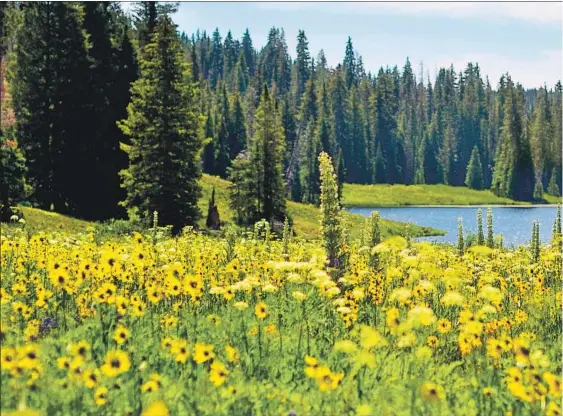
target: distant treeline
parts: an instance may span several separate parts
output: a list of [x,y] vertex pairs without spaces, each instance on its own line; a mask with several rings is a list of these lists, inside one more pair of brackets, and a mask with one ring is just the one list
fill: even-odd
[[273,216],[284,218],[284,195],[296,201],[319,203],[319,155],[323,150],[330,155],[340,182],[365,183],[442,183],[492,189],[496,194],[522,200],[540,199],[544,190],[557,195],[561,187],[561,82],[552,89],[525,90],[505,73],[494,87],[482,78],[478,64],[470,64],[459,74],[453,67],[439,69],[432,84],[422,69],[414,70],[408,59],[400,71],[397,66],[369,73],[349,37],[343,62],[331,69],[322,51],[313,60],[304,31],[298,31],[295,60],[288,50],[283,29],[271,28],[265,47],[257,52],[248,29],[239,41],[230,33],[178,33],[170,18],[177,5],[169,3],[138,2],[125,14],[119,2],[1,2],[0,7],[1,160],[3,173],[0,198],[4,205],[26,198],[37,206],[92,219],[118,217],[126,214],[118,202],[147,211],[165,205],[173,212],[182,204],[191,206],[184,214],[190,223],[197,215],[197,179],[202,171],[229,178],[236,184],[231,199],[242,222]]
[[498,195],[527,200],[540,197],[544,189],[557,194],[561,188],[561,81],[552,89],[525,90],[505,73],[495,85],[483,78],[478,63],[471,63],[460,73],[452,67],[438,69],[434,83],[425,78],[422,63],[418,72],[408,59],[401,70],[396,66],[379,69],[377,74],[366,71],[361,55],[354,49],[351,38],[346,42],[344,60],[334,68],[329,67],[322,49],[316,59],[311,57],[305,32],[297,33],[297,48],[294,60],[288,50],[283,29],[271,28],[265,47],[256,51],[248,29],[238,41],[229,30],[223,39],[218,29],[210,36],[205,32],[180,35],[196,80],[202,85],[201,110],[208,118],[206,134],[213,139],[206,147],[204,168],[206,172],[224,176],[230,161],[245,144],[246,137],[251,137],[254,113],[264,82],[273,88],[282,116],[286,147],[284,163],[286,181],[294,199],[317,203],[318,194],[309,190],[318,188],[318,170],[316,158],[320,151],[325,151],[343,163],[344,181],[355,183],[413,183],[467,185],[477,189],[490,188]]

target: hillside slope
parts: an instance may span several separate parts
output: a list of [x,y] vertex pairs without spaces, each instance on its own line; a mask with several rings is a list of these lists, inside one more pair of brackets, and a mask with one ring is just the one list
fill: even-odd
[[[343,191],[343,204],[347,207],[387,207],[417,205],[532,205],[528,202],[516,201],[511,199],[496,196],[489,190],[476,190],[465,187],[457,187],[440,184],[436,185],[400,185],[378,184],[372,185],[344,184]],[[561,203],[561,198],[550,195],[544,194],[544,203],[554,204]]]

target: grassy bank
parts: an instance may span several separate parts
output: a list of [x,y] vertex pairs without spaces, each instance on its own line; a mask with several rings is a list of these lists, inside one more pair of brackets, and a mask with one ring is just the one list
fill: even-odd
[[[220,215],[222,221],[231,221],[234,213],[229,207],[228,200],[228,190],[229,182],[220,178],[207,175],[203,175],[202,186],[203,184],[203,195],[199,202],[200,208],[203,214],[203,218],[200,222],[201,227],[205,225],[205,216],[207,212],[208,202],[211,196],[213,186],[215,186],[216,192],[216,202]],[[294,227],[296,234],[306,239],[313,239],[319,237],[319,209],[315,206],[288,201],[288,211],[294,221]],[[350,227],[352,238],[358,237],[361,233],[365,219],[360,215],[345,213],[345,217]],[[384,237],[392,235],[404,235],[405,223],[383,220],[382,223],[382,232]],[[441,235],[440,230],[412,225],[411,232],[413,236]]]
[[[516,201],[511,199],[499,197],[488,190],[475,190],[464,187],[457,187],[445,185],[395,185],[383,184],[371,185],[345,184],[343,191],[343,202],[345,206],[370,207],[385,207],[419,205],[532,205],[528,202]],[[544,203],[555,204],[560,203],[562,198],[544,194]]]

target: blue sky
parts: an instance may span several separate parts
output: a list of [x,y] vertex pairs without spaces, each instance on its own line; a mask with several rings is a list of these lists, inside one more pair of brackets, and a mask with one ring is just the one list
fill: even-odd
[[407,55],[418,73],[421,60],[432,80],[437,68],[453,64],[459,72],[469,61],[480,63],[483,75],[488,75],[494,87],[502,73],[507,71],[527,89],[545,84],[551,86],[562,77],[562,3],[455,3],[451,2],[431,3],[354,3],[350,2],[332,3],[290,3],[272,2],[250,3],[226,3],[199,2],[195,3],[182,3],[174,18],[178,28],[190,34],[198,29],[211,32],[218,26],[223,38],[230,28],[235,38],[240,38],[245,29],[249,28],[255,47],[264,46],[269,29],[273,26],[284,28],[290,53],[294,56],[298,29],[305,29],[312,57],[322,48],[332,67],[343,59],[346,37],[351,36],[355,49],[362,55],[366,69],[376,72],[380,66],[403,66]]

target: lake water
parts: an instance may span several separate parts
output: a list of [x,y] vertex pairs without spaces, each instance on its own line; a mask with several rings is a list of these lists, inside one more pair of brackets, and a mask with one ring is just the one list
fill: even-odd
[[[464,234],[470,232],[475,234],[477,230],[477,209],[482,208],[484,233],[486,237],[486,206],[473,206],[469,207],[404,207],[382,208],[348,208],[347,211],[365,216],[369,216],[374,211],[379,211],[381,218],[404,222],[411,222],[418,225],[426,226],[446,231],[446,235],[420,238],[424,240],[451,243],[457,243],[457,236],[458,218],[463,217]],[[494,235],[504,234],[504,245],[511,245],[528,244],[531,236],[532,222],[537,219],[540,224],[540,237],[543,242],[551,241],[552,227],[557,211],[556,206],[536,207],[529,207],[525,208],[513,206],[509,207],[492,207]]]

